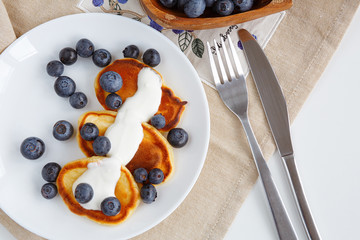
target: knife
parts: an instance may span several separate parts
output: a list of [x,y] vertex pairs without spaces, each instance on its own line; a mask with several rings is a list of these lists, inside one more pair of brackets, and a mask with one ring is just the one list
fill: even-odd
[[301,217],[308,239],[315,240],[321,239],[307,202],[294,157],[290,134],[290,129],[286,102],[276,76],[268,60],[261,47],[250,33],[244,29],[240,29],[238,33],[248,63],[258,92],[273,136],[287,172],[287,176],[297,205],[298,211]]

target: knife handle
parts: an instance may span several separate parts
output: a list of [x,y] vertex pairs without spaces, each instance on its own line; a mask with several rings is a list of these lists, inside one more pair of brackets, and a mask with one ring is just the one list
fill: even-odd
[[278,234],[280,240],[296,240],[298,239],[295,232],[285,208],[279,193],[271,175],[271,173],[259,147],[258,143],[254,134],[247,116],[238,116],[244,128],[252,153],[254,160],[268,200]]
[[301,217],[303,225],[307,234],[308,239],[313,240],[320,240],[321,238],[318,231],[310,210],[302,185],[294,158],[293,154],[282,157],[284,165],[286,169],[288,178],[292,189],[293,194],[297,204],[297,207]]

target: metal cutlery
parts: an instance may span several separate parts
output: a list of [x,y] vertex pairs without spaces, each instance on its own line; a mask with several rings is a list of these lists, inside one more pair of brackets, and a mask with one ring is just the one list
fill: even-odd
[[294,158],[294,154],[291,141],[288,115],[286,102],[276,76],[267,58],[262,49],[257,42],[247,30],[241,29],[238,33],[254,80],[269,124],[272,132],[272,134],[284,163],[291,188],[296,201],[301,218],[309,239],[316,240],[321,239],[308,205]]
[[250,124],[248,117],[248,97],[246,84],[242,69],[237,55],[236,54],[235,49],[229,36],[228,40],[233,60],[235,64],[238,75],[237,77],[235,73],[223,39],[222,40],[222,47],[230,76],[229,80],[216,41],[214,39],[215,48],[218,59],[218,64],[221,72],[222,80],[220,79],[210,46],[209,41],[207,44],[211,68],[213,74],[216,87],[221,98],[225,104],[240,120],[244,128],[260,178],[264,187],[265,191],[277,230],[280,240],[290,240],[297,239],[296,235],[280,196],[273,180],[269,169],[260,149]]

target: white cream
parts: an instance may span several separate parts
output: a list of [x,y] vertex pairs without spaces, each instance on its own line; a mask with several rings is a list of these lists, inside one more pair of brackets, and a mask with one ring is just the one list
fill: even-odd
[[111,148],[107,156],[101,162],[88,164],[88,169],[77,179],[73,185],[74,194],[76,186],[81,183],[87,183],[91,185],[94,191],[94,195],[91,201],[85,204],[81,204],[85,209],[100,210],[100,203],[106,198],[114,195],[114,190],[121,173],[121,166],[127,164],[133,157],[137,151],[140,144],[143,138],[143,133],[142,122],[147,122],[158,110],[161,100],[162,93],[161,86],[161,78],[156,72],[149,68],[143,68],[138,75],[137,92],[131,97],[127,98],[125,102],[118,111],[115,121],[106,131],[105,136],[108,137],[111,143]]

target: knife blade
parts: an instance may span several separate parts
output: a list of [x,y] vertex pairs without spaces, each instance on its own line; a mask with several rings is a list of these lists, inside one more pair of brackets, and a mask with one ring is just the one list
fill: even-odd
[[292,146],[288,114],[286,102],[282,91],[271,65],[261,47],[250,33],[244,29],[237,31],[242,44],[247,61],[263,106],[265,114],[278,150],[282,158],[297,206],[304,227],[308,238],[314,240],[321,239],[314,220],[303,189],[298,171],[297,169]]

